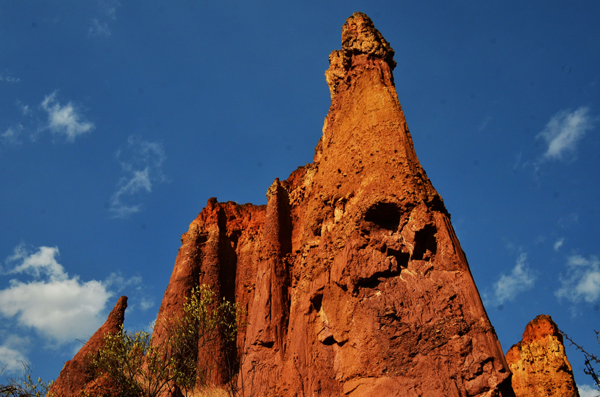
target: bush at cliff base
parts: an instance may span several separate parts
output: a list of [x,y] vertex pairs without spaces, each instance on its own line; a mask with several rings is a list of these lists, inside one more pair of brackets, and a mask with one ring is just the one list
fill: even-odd
[[235,340],[241,312],[236,304],[224,300],[219,303],[215,302],[215,295],[207,286],[203,285],[192,290],[190,297],[186,299],[181,314],[172,318],[160,318],[153,328],[166,337],[158,344],[153,344],[150,334],[144,331],[130,332],[122,328],[118,333],[105,335],[103,346],[92,359],[90,373],[94,373],[94,388],[102,395],[137,396],[151,397],[160,395],[166,392],[188,394],[200,387],[206,386],[210,367],[202,363],[202,359],[198,360],[198,349],[220,338],[229,341]]

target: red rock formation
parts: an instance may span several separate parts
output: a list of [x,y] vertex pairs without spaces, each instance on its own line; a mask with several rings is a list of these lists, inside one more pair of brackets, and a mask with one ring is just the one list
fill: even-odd
[[497,338],[487,316],[444,204],[419,164],[393,82],[394,52],[366,15],[356,12],[343,24],[341,49],[330,54],[330,67],[325,74],[333,99],[312,164],[296,169],[285,182],[276,180],[267,192],[268,206],[236,205],[211,199],[184,235],[171,280],[161,306],[159,317],[181,310],[184,296],[198,283],[208,283],[220,296],[239,302],[248,312],[248,326],[238,333],[237,348],[239,367],[226,364],[233,362],[222,342],[199,354],[199,362],[211,361],[217,370],[212,380],[219,384],[236,372],[243,395],[319,396],[425,396],[512,396],[510,373]]
[[546,315],[539,315],[527,325],[523,334],[522,341],[512,346],[506,356],[509,367],[513,374],[512,379],[512,386],[517,397],[535,396],[544,397],[558,396],[567,397],[579,396],[572,372],[572,368],[566,356],[562,335],[550,316]]
[[95,387],[94,382],[94,374],[89,372],[91,357],[96,354],[104,342],[105,335],[109,333],[113,334],[118,333],[124,322],[124,315],[127,305],[127,296],[121,296],[105,322],[76,354],[72,360],[66,362],[57,379],[53,383],[49,391],[48,395],[57,397],[66,396],[79,396],[82,390],[93,391]]

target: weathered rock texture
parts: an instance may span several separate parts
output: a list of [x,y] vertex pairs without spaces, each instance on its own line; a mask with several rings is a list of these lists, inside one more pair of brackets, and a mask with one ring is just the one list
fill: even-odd
[[158,317],[180,311],[184,297],[197,284],[208,283],[218,295],[240,303],[247,311],[247,327],[239,332],[234,350],[220,344],[199,353],[199,361],[213,363],[215,383],[224,382],[234,373],[244,395],[325,396],[511,396],[510,373],[496,335],[483,306],[465,256],[453,230],[447,210],[418,161],[393,82],[394,52],[366,15],[356,12],[343,24],[342,49],[329,55],[330,67],[325,73],[332,101],[312,163],[297,169],[284,181],[275,180],[267,193],[267,206],[240,205],[210,200],[182,238],[182,244]]
[[516,397],[536,396],[541,397],[568,397],[579,396],[572,372],[572,368],[566,356],[562,335],[550,316],[546,315],[539,315],[526,326],[521,342],[511,347],[506,356],[509,367],[513,374],[512,379],[512,384]]
[[66,362],[57,379],[53,383],[49,391],[48,395],[57,397],[66,396],[79,396],[81,391],[86,391],[93,395],[99,395],[96,385],[94,381],[95,377],[93,372],[90,372],[90,366],[92,358],[99,350],[103,346],[105,334],[116,334],[122,326],[124,321],[124,315],[127,305],[127,296],[121,296],[105,322],[76,354],[72,360]]

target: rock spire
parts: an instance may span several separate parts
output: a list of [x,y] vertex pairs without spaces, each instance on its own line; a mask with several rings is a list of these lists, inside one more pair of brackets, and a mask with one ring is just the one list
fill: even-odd
[[497,338],[487,316],[444,204],[420,165],[394,85],[392,71],[395,66],[393,49],[365,14],[355,13],[343,24],[342,49],[331,53],[329,69],[324,73],[333,98],[312,163],[295,170],[286,181],[275,180],[267,193],[267,206],[238,205],[210,200],[182,238],[182,245],[159,313],[178,310],[184,295],[197,283],[208,283],[222,296],[239,302],[247,311],[247,327],[238,334],[235,368],[224,369],[231,360],[217,350],[198,354],[216,360],[213,381],[219,384],[234,373],[242,395],[321,396],[353,396],[386,395],[511,396],[510,374]]
[[506,356],[509,367],[513,374],[512,381],[512,386],[517,397],[537,396],[542,397],[579,397],[578,390],[575,383],[571,366],[566,356],[562,335],[551,317],[547,315],[539,315],[527,325],[521,341],[511,347]]
[[[220,341],[198,352],[199,363],[210,363],[212,383],[234,382],[242,396],[479,396],[513,397],[509,370],[496,335],[486,313],[444,203],[420,165],[393,81],[394,51],[365,14],[354,13],[342,28],[342,49],[331,53],[329,69],[324,73],[331,92],[331,104],[312,163],[297,169],[284,181],[275,180],[267,192],[268,205],[221,203],[212,197],[185,233],[158,316],[167,318],[180,311],[186,295],[198,284],[209,284],[218,297],[237,302],[247,311],[246,326],[240,330],[234,347]],[[152,342],[161,343],[162,335],[155,334]]]

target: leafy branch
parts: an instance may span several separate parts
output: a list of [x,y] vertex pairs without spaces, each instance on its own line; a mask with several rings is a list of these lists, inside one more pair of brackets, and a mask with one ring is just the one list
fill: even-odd
[[[9,377],[6,378],[7,380],[6,384],[0,384],[0,397],[44,397],[48,395],[48,391],[53,381],[44,381],[39,377],[36,381],[32,376],[32,371],[29,363],[25,362],[21,362],[22,367],[21,376],[17,378]],[[0,374],[4,373],[5,368],[1,368]]]

